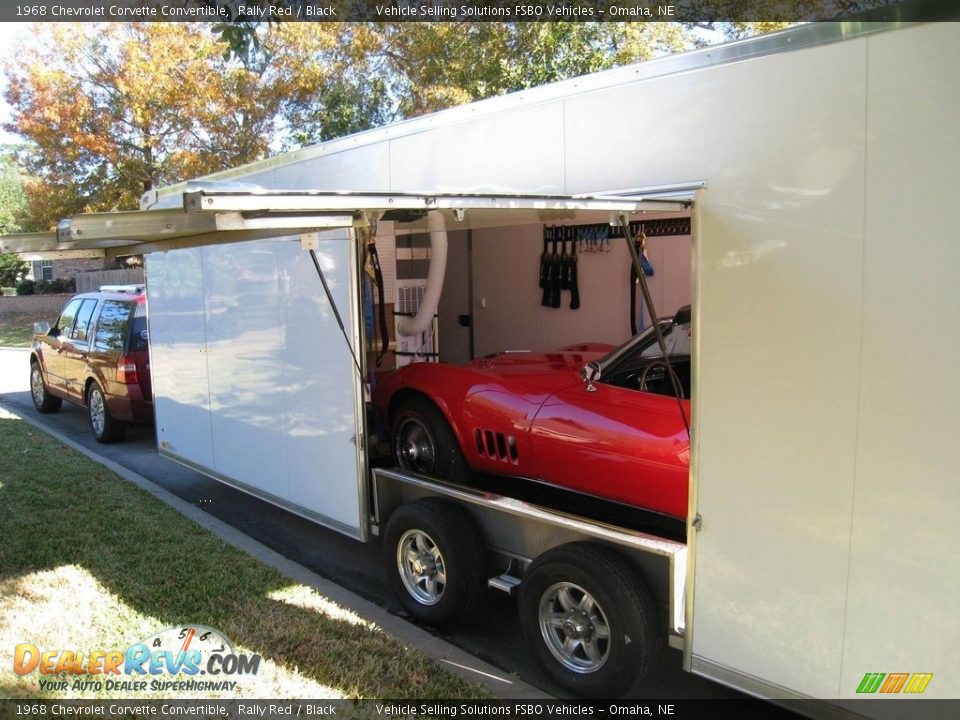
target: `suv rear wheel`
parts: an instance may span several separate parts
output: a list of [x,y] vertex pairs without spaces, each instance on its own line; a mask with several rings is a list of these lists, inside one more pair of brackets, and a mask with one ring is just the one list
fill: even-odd
[[87,393],[87,404],[89,423],[94,439],[102,443],[112,443],[122,438],[126,429],[125,425],[111,416],[103,392],[97,383],[92,382]]
[[34,404],[37,410],[42,413],[51,413],[59,411],[62,406],[62,400],[50,394],[48,390],[44,379],[43,372],[38,361],[34,359],[31,363],[30,379],[31,393]]

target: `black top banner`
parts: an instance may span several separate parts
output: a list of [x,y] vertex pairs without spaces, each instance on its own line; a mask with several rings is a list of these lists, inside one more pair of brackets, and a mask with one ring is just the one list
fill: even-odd
[[7,1],[0,6],[0,21],[9,22],[131,22],[135,21],[243,23],[258,22],[333,22],[356,21],[405,22],[693,22],[698,23],[752,21],[816,22],[849,19],[860,21],[917,21],[946,19],[956,14],[956,4],[950,0],[674,0],[554,0],[546,2],[531,0],[394,0],[387,2],[363,0],[28,0],[13,2]]

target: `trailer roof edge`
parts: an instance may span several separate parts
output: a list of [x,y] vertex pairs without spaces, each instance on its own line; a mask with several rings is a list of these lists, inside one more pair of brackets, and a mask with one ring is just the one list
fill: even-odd
[[[882,33],[913,24],[911,18],[932,16],[938,18],[957,16],[957,9],[947,0],[918,0],[900,5],[875,10],[853,16],[851,20],[815,22],[776,32],[649,60],[477,101],[298,149],[198,178],[194,181],[228,181],[393,139],[410,136],[520,107],[528,107],[642,80],[647,80],[690,71]],[[184,192],[186,181],[145,193],[141,200],[141,209],[151,207],[161,199]],[[893,20],[872,21],[873,17]]]

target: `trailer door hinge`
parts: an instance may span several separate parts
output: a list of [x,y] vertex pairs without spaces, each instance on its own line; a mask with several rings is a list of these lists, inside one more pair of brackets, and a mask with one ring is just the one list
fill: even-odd
[[305,233],[301,234],[300,239],[302,250],[309,251],[314,251],[319,250],[319,234],[315,232],[310,233]]
[[694,529],[699,533],[702,529],[702,516],[699,514],[697,514],[694,519],[692,525]]

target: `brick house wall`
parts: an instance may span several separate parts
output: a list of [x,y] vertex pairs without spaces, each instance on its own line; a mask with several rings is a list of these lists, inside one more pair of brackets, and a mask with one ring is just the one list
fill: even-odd
[[[49,279],[53,280],[65,278],[70,279],[75,278],[79,273],[83,272],[105,270],[109,262],[103,258],[97,259],[73,259],[52,261],[51,267],[52,275]],[[42,279],[41,263],[34,260],[31,264],[31,275],[33,279],[38,280]]]
[[79,272],[83,272],[103,270],[107,268],[107,261],[102,258],[98,259],[76,259],[55,261],[53,264],[53,279],[70,278],[75,278]]

